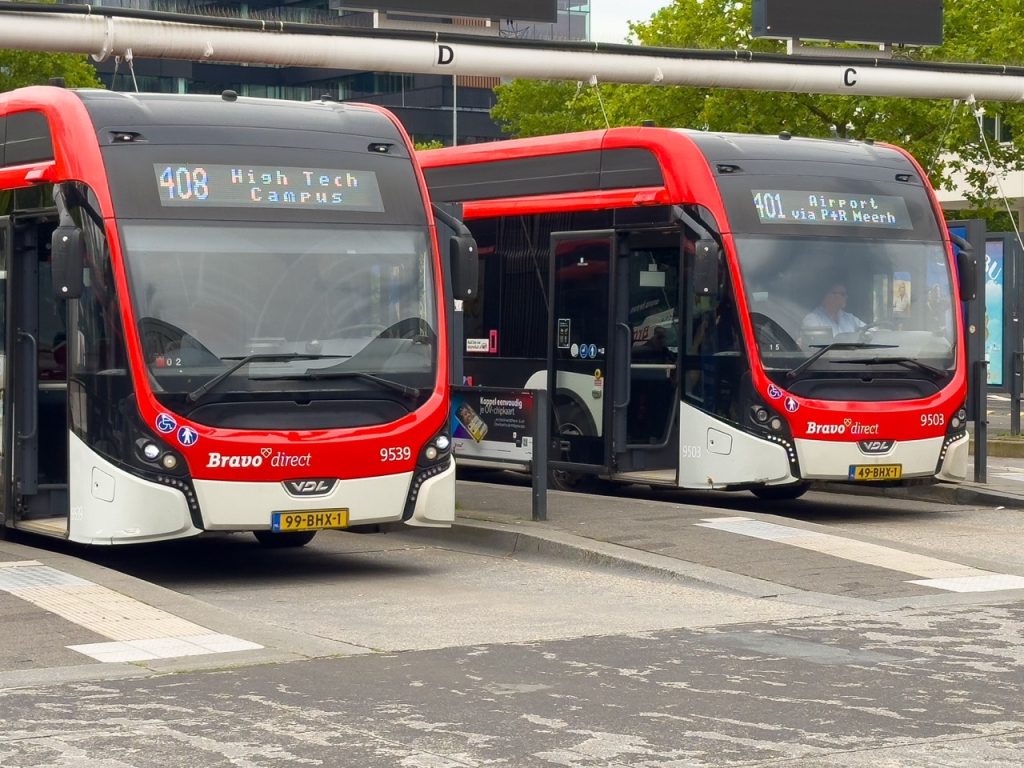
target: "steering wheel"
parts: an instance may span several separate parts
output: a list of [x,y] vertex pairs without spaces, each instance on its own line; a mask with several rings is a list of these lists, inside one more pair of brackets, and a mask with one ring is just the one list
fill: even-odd
[[409,339],[423,343],[433,343],[436,336],[433,330],[422,317],[407,317],[393,324],[380,333],[380,338]]
[[358,324],[344,325],[333,327],[326,335],[329,338],[354,338],[367,336],[370,337],[376,337],[384,333],[386,326],[378,323],[362,323]]
[[221,359],[192,335],[175,325],[155,317],[143,317],[139,323],[142,344],[144,352],[149,358],[169,358],[182,359],[182,364],[198,365],[221,364]]
[[859,338],[862,340],[867,339],[871,333],[876,330],[885,330],[896,331],[896,326],[891,320],[875,320],[870,322],[859,330]]
[[775,352],[801,352],[801,348],[797,342],[776,320],[762,313],[751,312],[750,316],[755,332],[755,336],[758,346],[762,351]]

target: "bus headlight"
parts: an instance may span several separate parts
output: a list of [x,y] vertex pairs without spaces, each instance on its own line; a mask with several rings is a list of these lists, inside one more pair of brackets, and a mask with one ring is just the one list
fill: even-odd
[[953,429],[958,429],[966,423],[967,417],[966,409],[962,407],[954,414],[951,420],[951,425]]
[[437,433],[427,442],[422,451],[419,466],[426,466],[445,461],[449,457],[452,444],[451,439],[446,429]]

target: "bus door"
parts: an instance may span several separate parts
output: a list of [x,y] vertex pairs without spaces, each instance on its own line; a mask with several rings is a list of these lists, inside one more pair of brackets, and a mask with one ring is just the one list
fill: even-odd
[[643,231],[630,233],[620,258],[615,286],[617,323],[630,329],[630,345],[621,354],[624,372],[628,372],[626,407],[616,410],[616,451],[614,459],[617,474],[631,474],[631,479],[659,484],[676,485],[679,447],[680,376],[678,371],[680,342],[680,250],[679,229],[664,231]]
[[[611,231],[552,233],[551,244],[548,367],[548,390],[552,419],[550,429],[552,448],[549,454],[552,470],[585,474],[605,474],[610,470],[612,453],[613,391],[615,377],[610,374],[610,361],[614,359],[616,348],[628,350],[629,338],[628,327],[614,323],[612,289],[615,267],[616,235]],[[621,399],[613,405],[625,407],[624,393],[619,393]]]
[[55,300],[49,261],[49,241],[56,222],[45,218],[19,217],[6,220],[7,300],[11,309],[9,315],[12,327],[7,335],[11,350],[6,368],[7,384],[4,400],[4,422],[10,450],[3,465],[10,482],[5,482],[5,512],[18,528],[66,535],[68,523],[68,423],[67,418],[66,303]]

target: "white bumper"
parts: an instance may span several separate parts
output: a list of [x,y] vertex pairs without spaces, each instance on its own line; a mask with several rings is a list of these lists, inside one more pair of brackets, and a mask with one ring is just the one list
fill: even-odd
[[[849,480],[849,466],[856,465],[901,465],[901,478],[934,477],[944,439],[936,437],[918,440],[899,441],[885,454],[864,454],[854,442],[835,442],[802,438],[794,441],[803,478],[809,480]],[[950,461],[950,472],[954,472],[954,466],[959,460],[959,440],[947,452],[943,467]],[[963,453],[963,472],[966,473],[966,441]]]
[[187,504],[181,492],[163,485],[141,479],[118,468],[88,448],[82,440],[72,433],[68,436],[71,473],[69,486],[70,510],[68,538],[72,541],[88,544],[129,544],[188,537],[202,532],[193,526]]
[[[313,497],[298,497],[288,494],[280,482],[243,482],[196,480],[194,484],[205,528],[209,530],[251,530],[270,529],[273,512],[294,512],[348,509],[350,526],[401,521],[413,475],[409,472],[394,475],[339,481],[331,493]],[[407,522],[412,525],[429,526],[450,526],[454,518],[455,471],[453,462],[447,471],[422,482],[412,518]]]

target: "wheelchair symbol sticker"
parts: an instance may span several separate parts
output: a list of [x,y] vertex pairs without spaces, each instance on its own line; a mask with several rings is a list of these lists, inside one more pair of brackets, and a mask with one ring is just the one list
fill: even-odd
[[163,434],[168,434],[174,431],[177,427],[176,420],[169,414],[165,413],[161,413],[156,417],[155,424],[157,431]]

